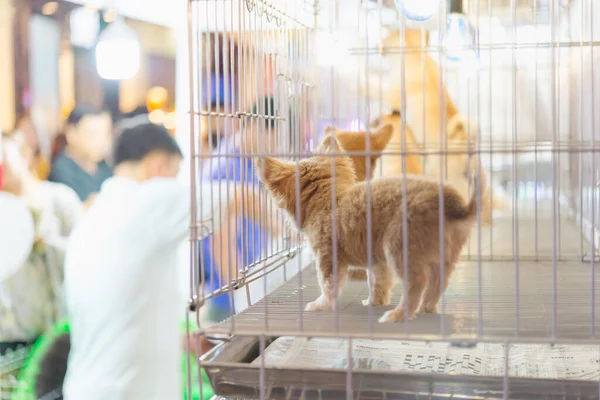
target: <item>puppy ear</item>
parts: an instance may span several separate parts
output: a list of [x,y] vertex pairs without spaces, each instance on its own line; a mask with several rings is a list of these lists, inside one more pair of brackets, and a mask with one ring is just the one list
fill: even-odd
[[334,135],[326,135],[321,142],[317,149],[319,153],[320,152],[332,152],[334,153],[341,152],[341,146],[340,144]]
[[254,163],[256,174],[260,181],[266,184],[276,182],[288,176],[290,171],[293,171],[293,166],[277,159],[270,157],[266,157],[264,158],[255,158]]
[[458,114],[448,119],[447,128],[448,140],[465,141],[469,140],[471,141],[475,140],[476,136],[477,127],[475,123],[471,121],[466,120],[462,115]]
[[376,128],[382,123],[381,118],[377,118],[371,122],[369,126],[371,127],[369,128]]
[[325,135],[335,135],[337,132],[337,128],[333,126],[327,126],[325,129]]
[[385,149],[392,137],[394,130],[393,124],[386,124],[380,128],[372,135],[373,143],[373,150],[377,151],[381,151]]
[[[355,136],[358,134],[354,132],[345,132],[341,131],[343,132],[338,132],[335,134],[335,138],[336,138],[339,145],[344,151],[353,150],[353,145],[356,140]],[[324,150],[320,148],[321,152],[324,152]]]

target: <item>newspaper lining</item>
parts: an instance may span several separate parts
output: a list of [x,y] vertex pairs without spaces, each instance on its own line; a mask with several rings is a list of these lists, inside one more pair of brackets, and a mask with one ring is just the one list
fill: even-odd
[[[471,348],[458,347],[442,342],[428,343],[424,342],[354,339],[352,343],[352,368],[356,369],[460,375],[491,376],[503,376],[505,368],[505,351],[504,344],[481,343]],[[509,376],[516,377],[582,380],[600,380],[600,346],[588,345],[552,345],[517,344],[509,346]],[[350,350],[346,339],[279,337],[264,351],[265,367],[336,368],[347,369]],[[262,357],[258,357],[252,364],[261,365]]]

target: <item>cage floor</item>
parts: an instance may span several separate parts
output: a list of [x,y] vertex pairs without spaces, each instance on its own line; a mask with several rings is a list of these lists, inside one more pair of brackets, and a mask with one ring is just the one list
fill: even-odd
[[[520,259],[552,260],[553,256],[554,239],[556,238],[556,258],[564,260],[581,260],[581,255],[591,251],[591,247],[579,228],[572,221],[568,220],[566,211],[560,209],[553,229],[553,216],[552,202],[549,198],[536,203],[530,200],[520,199],[518,203],[512,204],[512,201],[507,201],[507,207],[494,221],[491,227],[475,226],[472,232],[471,238],[463,251],[463,255],[475,260],[479,253],[483,259],[514,259],[517,254]],[[510,209],[516,205],[516,212]]]
[[[402,283],[395,287],[391,306],[370,308],[362,305],[361,301],[369,296],[366,282],[347,282],[339,299],[337,312],[303,312],[304,305],[318,297],[319,289],[314,268],[308,267],[263,299],[225,322],[208,329],[212,332],[275,332],[293,335],[299,332],[317,332],[364,334],[374,333],[443,335],[449,337],[465,336],[551,338],[554,325],[556,337],[574,339],[600,336],[600,293],[596,293],[600,280],[600,262],[593,265],[576,258],[557,261],[555,275],[552,260],[552,218],[538,218],[538,253],[550,259],[536,261],[532,259],[487,261],[478,262],[471,260],[459,263],[439,308],[440,314],[422,315],[406,323],[382,324],[376,322],[380,316],[399,302]],[[581,239],[577,228],[573,222],[562,219],[560,237],[562,251],[574,254],[579,253]],[[500,219],[494,225],[494,242],[496,247],[504,247],[508,256],[512,255],[512,220]],[[531,250],[535,224],[519,220],[519,247]],[[476,254],[471,247],[471,255]]]

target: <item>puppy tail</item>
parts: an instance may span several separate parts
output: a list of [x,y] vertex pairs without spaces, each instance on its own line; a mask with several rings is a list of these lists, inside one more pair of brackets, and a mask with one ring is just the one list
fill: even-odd
[[[477,215],[478,207],[478,192],[482,194],[482,198],[485,198],[488,191],[487,182],[487,178],[485,173],[480,167],[478,174],[475,170],[473,177],[472,193],[469,202],[468,206],[469,210],[469,216],[474,219]],[[480,204],[479,208],[482,208],[484,205]]]
[[[464,200],[456,190],[452,190],[445,199],[446,203],[446,216],[451,220],[473,220],[477,217],[478,211],[478,193],[482,193],[482,201],[485,197],[485,193],[487,192],[487,178],[485,173],[479,168],[480,172],[479,175],[477,172],[475,167],[472,176],[471,194],[469,201],[465,207]],[[479,208],[484,208],[483,201]]]
[[[469,202],[467,208],[467,218],[473,219],[477,217],[478,207],[478,193],[482,193],[482,201],[486,196],[488,192],[487,183],[487,178],[485,173],[478,164],[478,168],[474,168],[472,179],[471,191],[472,191]],[[483,208],[483,204],[480,204],[479,208]],[[478,174],[477,169],[480,169]]]

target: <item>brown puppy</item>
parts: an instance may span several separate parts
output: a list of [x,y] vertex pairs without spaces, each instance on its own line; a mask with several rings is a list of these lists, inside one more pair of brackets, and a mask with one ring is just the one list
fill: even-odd
[[[390,152],[398,153],[404,150],[408,152],[415,152],[421,149],[409,125],[405,125],[405,141],[406,149],[402,148],[402,120],[400,112],[395,111],[390,114],[385,114],[371,123],[371,127],[375,128],[383,124],[391,124],[393,128],[393,134],[386,148]],[[382,176],[395,176],[403,174],[402,161],[402,156],[398,154],[384,154],[381,159],[381,166]],[[408,154],[406,157],[406,174],[423,175],[423,171],[421,155],[417,154]]]
[[[404,54],[404,77],[405,97],[406,123],[411,126],[414,136],[424,149],[441,150],[447,150],[449,154],[430,154],[425,157],[424,164],[425,175],[437,178],[441,177],[455,185],[464,197],[468,196],[469,164],[468,149],[474,146],[478,128],[477,124],[464,116],[455,105],[440,76],[439,64],[426,52],[425,46],[428,41],[428,33],[417,29],[405,29],[403,41],[398,30],[392,32],[380,42],[385,51],[406,47],[415,50]],[[389,81],[383,94],[385,100],[391,108],[401,109],[403,100],[401,96],[402,68],[391,68]],[[491,225],[493,209],[500,210],[504,208],[504,201],[499,197],[492,194],[490,189],[482,195],[482,223]],[[384,52],[384,56],[392,66],[398,66],[402,60],[396,51]],[[440,139],[440,127],[446,131]]]
[[[372,178],[375,170],[377,161],[381,158],[381,153],[386,147],[390,141],[394,133],[394,127],[390,124],[385,124],[376,128],[372,133],[364,132],[354,132],[344,131],[331,127],[327,128],[325,134],[330,136],[334,133],[343,151],[349,153],[371,151],[369,172],[367,170],[367,157],[363,155],[354,155],[350,154],[349,156],[353,163],[358,181],[363,181]],[[369,145],[367,147],[367,138],[369,137]]]
[[[353,163],[358,181],[364,181],[372,178],[375,170],[377,161],[382,157],[382,164],[385,163],[385,155],[380,155],[392,140],[398,141],[398,135],[401,134],[401,129],[397,124],[396,118],[384,116],[380,123],[379,120],[370,126],[376,130],[370,134],[370,147],[373,154],[370,158],[371,163],[367,177],[367,157],[355,155],[350,157]],[[343,131],[329,126],[326,130],[326,135],[336,134],[335,135],[342,148],[345,152],[361,152],[367,150],[367,140],[368,132],[355,132]],[[413,173],[422,174],[422,170],[418,156],[409,156],[407,159],[407,173]],[[367,270],[360,268],[355,268],[350,265],[348,273],[351,280],[367,280]],[[397,163],[391,163],[388,161],[386,165],[391,166],[392,170]],[[409,131],[407,128],[407,136]]]
[[[470,190],[469,184],[473,166],[476,162],[475,157],[469,157],[469,151],[474,150],[475,144],[474,134],[468,134],[475,126],[475,124],[457,113],[448,119],[448,136],[446,144],[448,154],[442,157],[443,164],[440,166],[440,156],[433,154],[427,155],[430,145],[423,148],[416,140],[413,132],[409,125],[406,125],[405,136],[406,150],[425,155],[426,170],[423,169],[420,155],[416,154],[407,155],[406,160],[407,174],[426,175],[439,180],[440,176],[446,181],[454,185],[464,197],[468,197]],[[402,147],[402,121],[400,113],[396,111],[390,114],[386,114],[372,122],[372,126],[376,126],[382,123],[391,123],[394,127],[394,133],[385,151],[398,152]],[[490,225],[492,221],[492,213],[494,209],[503,210],[504,206],[501,198],[493,195],[490,188],[482,193],[481,214],[481,221],[483,225]],[[402,164],[402,158],[397,155],[388,155],[384,153],[381,158],[381,176],[398,176],[403,175]]]
[[[370,206],[366,201],[367,182],[358,182],[352,160],[347,156],[339,155],[343,151],[335,137],[327,135],[317,150],[339,154],[334,161],[335,184],[332,179],[332,166],[331,157],[318,155],[294,164],[267,157],[255,161],[258,175],[270,194],[287,213],[309,242],[317,258],[317,270],[321,293],[320,297],[306,306],[306,311],[331,310],[335,307],[336,289],[341,289],[349,266],[367,268],[367,229],[372,229],[372,295],[363,304],[389,305],[394,275],[402,278],[404,273],[403,252],[406,244],[408,263],[407,267],[408,277],[400,305],[382,316],[379,322],[398,321],[414,317],[422,302],[421,311],[428,313],[435,312],[442,293],[438,266],[440,262],[439,193],[439,182],[413,177],[406,177],[406,191],[408,243],[403,243],[402,236],[403,177],[382,178],[370,182]],[[445,274],[443,283],[446,288],[462,248],[476,219],[477,203],[475,194],[467,204],[454,187],[448,185],[443,188],[444,203],[443,244],[445,251]],[[296,178],[300,181],[299,205],[296,204]],[[367,228],[366,213],[371,208],[371,226]],[[331,202],[335,195],[335,213]],[[301,214],[296,218],[296,206]],[[331,224],[335,214],[335,229]],[[405,304],[409,312],[405,316]],[[334,248],[337,256],[334,260]],[[333,241],[335,232],[335,248]]]
[[[274,206],[270,206],[268,199],[260,195],[257,189],[250,187],[232,194],[227,211],[227,217],[221,226],[215,228],[214,243],[214,260],[216,265],[220,267],[219,274],[221,280],[229,282],[235,277],[235,273],[243,267],[246,261],[237,255],[237,240],[238,230],[237,225],[241,216],[261,225],[271,237],[276,237],[284,233],[285,225],[276,222],[279,217],[279,212]],[[392,135],[392,127],[388,125],[380,128],[371,133],[365,132],[358,132],[342,131],[332,127],[326,129],[327,134],[335,134],[345,152],[365,152],[367,148],[367,136],[370,135],[369,148],[372,153],[371,157],[370,179],[373,175],[377,161]],[[360,155],[351,155],[359,180],[366,180],[366,169],[367,157]],[[258,144],[252,144],[247,139],[244,150],[249,153],[260,151]],[[352,270],[362,274],[361,280],[367,280],[364,269]],[[271,142],[270,148],[276,148],[269,137],[263,144]]]

